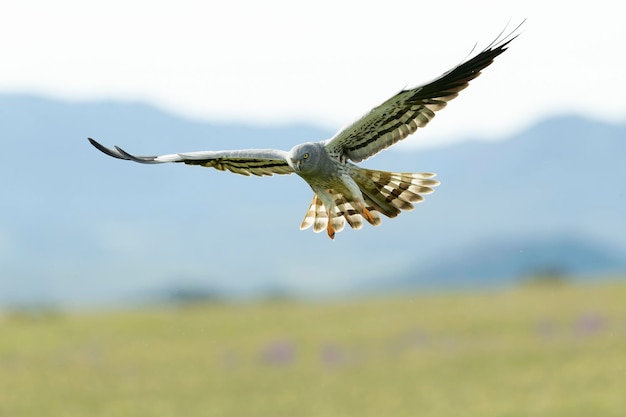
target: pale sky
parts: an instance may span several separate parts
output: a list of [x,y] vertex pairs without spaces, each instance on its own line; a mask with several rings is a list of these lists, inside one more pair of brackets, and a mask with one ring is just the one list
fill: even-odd
[[47,1],[28,0],[3,4],[0,16],[0,42],[1,48],[0,93],[33,93],[66,100],[139,100],[185,117],[213,121],[229,121],[262,124],[305,122],[334,130],[346,125],[403,88],[427,82],[461,62],[477,42],[479,50],[489,44],[510,21],[511,28],[527,17],[521,36],[427,127],[429,137],[443,142],[452,138],[479,135],[490,137],[508,133],[549,115],[575,112],[610,121],[626,122],[626,24],[620,3],[614,0],[578,1],[525,0],[521,1],[434,1],[414,0],[358,1],[320,0],[302,2],[285,0],[159,1],[108,0],[101,2],[63,0]]

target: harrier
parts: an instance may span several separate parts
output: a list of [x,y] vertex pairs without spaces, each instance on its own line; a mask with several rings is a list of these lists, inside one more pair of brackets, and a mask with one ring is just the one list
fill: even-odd
[[364,220],[375,226],[381,223],[380,213],[392,219],[403,210],[410,210],[439,184],[432,173],[403,173],[364,169],[355,164],[372,156],[414,133],[419,128],[426,126],[440,110],[462,90],[501,54],[517,36],[518,27],[508,35],[503,33],[485,49],[427,84],[401,91],[328,140],[299,144],[288,151],[269,149],[257,149],[214,151],[204,151],[153,156],[135,156],[118,147],[110,149],[89,138],[90,143],[104,153],[115,158],[147,164],[175,162],[214,168],[244,175],[297,174],[307,182],[314,192],[312,201],[300,228],[306,229],[312,226],[315,233],[325,230],[331,239],[348,224],[352,229],[361,229]]

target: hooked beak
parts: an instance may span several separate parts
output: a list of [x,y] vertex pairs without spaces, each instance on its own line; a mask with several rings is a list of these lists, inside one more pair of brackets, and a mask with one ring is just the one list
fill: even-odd
[[301,166],[301,160],[293,160],[292,158],[292,163],[293,167],[296,172],[300,172]]

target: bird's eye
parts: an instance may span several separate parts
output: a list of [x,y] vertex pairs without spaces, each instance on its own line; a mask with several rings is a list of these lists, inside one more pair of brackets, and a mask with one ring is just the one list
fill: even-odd
[[309,157],[309,153],[306,153],[302,155],[303,159],[308,159]]

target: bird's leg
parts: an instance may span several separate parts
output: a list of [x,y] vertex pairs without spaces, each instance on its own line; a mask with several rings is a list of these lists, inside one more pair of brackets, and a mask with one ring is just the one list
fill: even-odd
[[374,219],[372,215],[369,210],[365,207],[362,207],[362,214],[366,221],[367,220],[370,224],[374,224]]
[[333,227],[331,223],[332,217],[332,213],[330,209],[327,209],[327,217],[328,215],[327,224],[327,233],[330,239],[334,240],[335,233],[335,229]]

